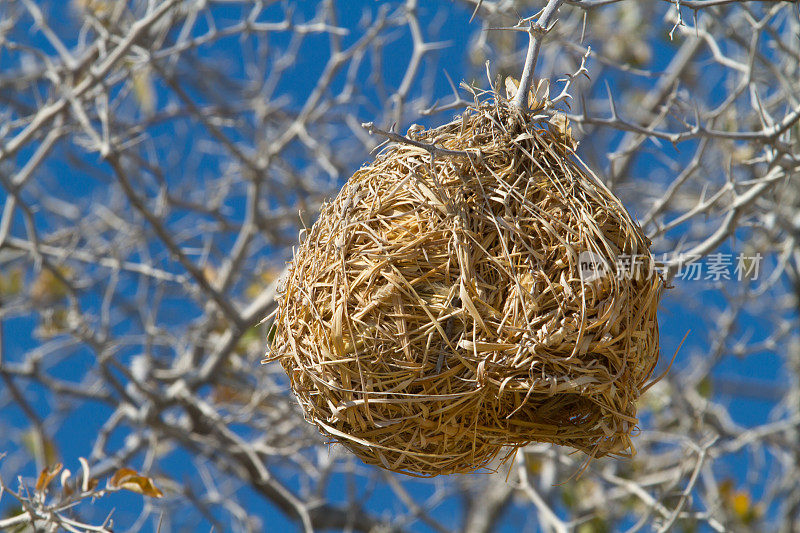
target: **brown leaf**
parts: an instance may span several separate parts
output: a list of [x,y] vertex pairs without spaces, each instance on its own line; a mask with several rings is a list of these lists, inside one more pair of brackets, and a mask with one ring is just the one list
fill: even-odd
[[59,301],[66,297],[69,292],[68,286],[61,279],[69,279],[73,274],[71,269],[66,266],[57,266],[55,271],[48,269],[43,269],[34,280],[31,286],[30,293],[31,299],[38,304],[51,304]]
[[506,96],[509,100],[513,99],[519,87],[519,82],[516,78],[510,77],[506,77],[504,85],[505,84]]
[[147,496],[157,498],[161,498],[163,495],[162,491],[155,486],[152,479],[146,476],[140,474],[135,470],[128,468],[120,468],[112,477],[109,481],[109,487],[117,489],[123,489]]
[[61,470],[63,465],[60,463],[56,463],[53,467],[49,469],[46,467],[42,470],[38,478],[34,489],[38,492],[45,491],[54,478],[56,478],[58,474]]

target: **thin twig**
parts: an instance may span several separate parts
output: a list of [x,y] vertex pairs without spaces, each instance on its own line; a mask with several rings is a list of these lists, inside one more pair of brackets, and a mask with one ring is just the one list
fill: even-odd
[[370,134],[376,134],[384,136],[391,141],[411,145],[420,148],[429,152],[434,158],[438,156],[457,157],[470,157],[469,152],[456,150],[451,150],[438,147],[433,144],[419,142],[402,135],[392,132],[388,132],[375,127],[373,122],[362,123],[362,127],[367,130]]

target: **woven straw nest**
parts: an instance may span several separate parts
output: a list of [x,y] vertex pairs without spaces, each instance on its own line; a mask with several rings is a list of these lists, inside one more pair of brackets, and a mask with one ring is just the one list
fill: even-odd
[[[574,145],[564,120],[535,120],[495,94],[493,100],[476,104],[451,123],[416,134],[415,140],[470,155],[432,158],[428,150],[407,144],[392,144],[352,176],[335,199],[323,206],[318,219],[296,251],[279,300],[272,351],[284,368],[307,419],[369,464],[416,476],[474,471],[499,456],[505,461],[519,446],[535,441],[566,445],[592,456],[635,454],[630,435],[637,425],[636,402],[650,378],[659,354],[657,308],[663,281],[655,272],[648,240],[618,200],[574,155]],[[599,267],[593,277],[579,262],[590,251]]]

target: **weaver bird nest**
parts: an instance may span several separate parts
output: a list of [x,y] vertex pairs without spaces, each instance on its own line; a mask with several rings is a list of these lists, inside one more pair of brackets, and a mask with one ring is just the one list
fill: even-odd
[[[323,205],[318,219],[295,252],[279,301],[272,355],[281,361],[307,419],[369,464],[417,476],[474,471],[534,440],[577,448],[592,457],[634,454],[631,434],[637,425],[636,402],[649,380],[659,355],[656,313],[663,281],[655,271],[648,240],[616,197],[578,159],[565,120],[536,119],[495,94],[494,102],[477,103],[452,123],[413,136],[418,145],[390,144],[369,164],[355,172],[335,199]],[[459,153],[430,152],[431,145]]]

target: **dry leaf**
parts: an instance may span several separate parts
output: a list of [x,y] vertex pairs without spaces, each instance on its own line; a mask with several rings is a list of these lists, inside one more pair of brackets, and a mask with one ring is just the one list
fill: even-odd
[[66,266],[56,266],[57,275],[53,270],[47,269],[43,269],[34,280],[31,286],[30,292],[30,296],[33,301],[38,304],[50,304],[58,301],[66,297],[69,293],[69,289],[62,279],[67,279],[71,278],[73,274],[72,269]]
[[135,470],[128,468],[120,468],[111,478],[108,483],[110,488],[128,490],[140,494],[160,499],[163,495],[162,491],[155,486],[152,479],[146,476],[140,474]]
[[510,100],[514,98],[519,86],[519,82],[516,78],[510,77],[506,77],[505,82],[506,97]]
[[528,95],[528,104],[531,109],[537,109],[545,106],[549,100],[550,88],[549,79],[540,79],[536,85],[535,91],[530,91]]
[[38,492],[45,491],[54,478],[56,478],[58,474],[61,470],[63,465],[60,463],[56,463],[50,470],[46,467],[42,470],[38,478],[34,489]]

